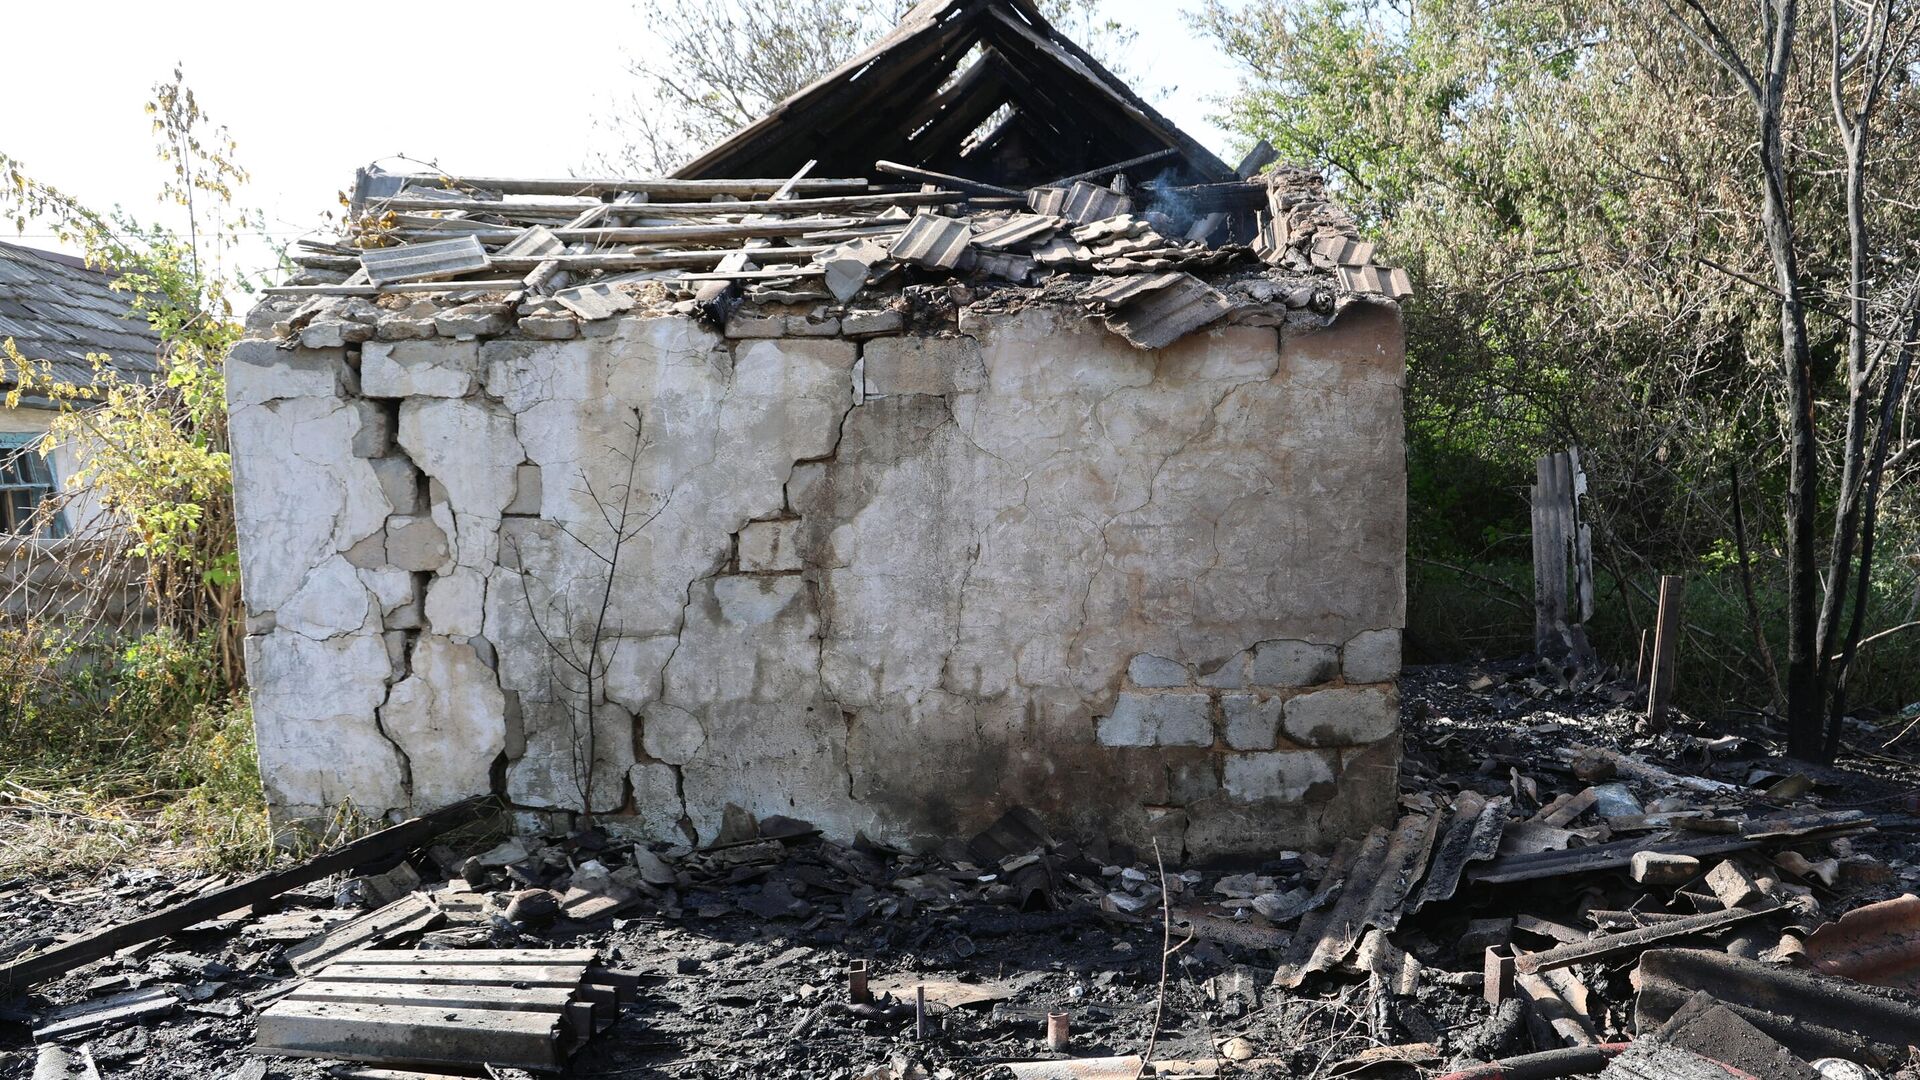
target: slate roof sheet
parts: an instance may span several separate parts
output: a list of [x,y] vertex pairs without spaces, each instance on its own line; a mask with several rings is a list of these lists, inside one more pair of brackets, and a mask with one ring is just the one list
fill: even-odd
[[[88,354],[106,354],[121,377],[145,381],[156,372],[157,337],[142,318],[128,315],[130,294],[111,290],[112,274],[86,267],[79,258],[0,242],[0,339],[10,338],[25,358],[52,361],[56,376],[69,381],[90,382],[94,373]],[[0,387],[9,383],[0,375]]]

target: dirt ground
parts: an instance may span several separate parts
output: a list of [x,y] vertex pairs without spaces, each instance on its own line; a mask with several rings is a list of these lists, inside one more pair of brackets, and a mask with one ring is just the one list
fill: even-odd
[[[1415,959],[1411,993],[1395,993],[1350,960],[1290,991],[1271,982],[1301,913],[1283,910],[1322,890],[1323,855],[1279,851],[1250,865],[1157,869],[1148,854],[1050,839],[1032,863],[1013,857],[994,867],[960,843],[925,856],[828,843],[794,822],[759,822],[763,836],[710,852],[658,849],[652,859],[595,830],[527,845],[524,858],[483,868],[467,857],[497,849],[497,837],[468,839],[413,861],[425,881],[463,876],[483,902],[479,916],[451,920],[414,947],[594,947],[607,965],[642,976],[638,1002],[572,1059],[576,1077],[819,1078],[991,1077],[1004,1064],[1054,1057],[1043,1038],[1048,1011],[1070,1013],[1072,1057],[1143,1054],[1203,1071],[1279,1077],[1432,1075],[1446,1066],[1533,1050],[1538,1040],[1515,1007],[1492,1011],[1481,997],[1482,952],[1491,922],[1525,913],[1588,929],[1591,910],[1678,910],[1675,897],[1611,874],[1501,886],[1463,885],[1458,896],[1404,919],[1390,940]],[[1877,816],[1875,831],[1802,849],[1812,858],[1845,855],[1851,877],[1800,886],[1825,917],[1920,888],[1920,863],[1911,842],[1920,776],[1904,742],[1878,749],[1894,730],[1860,726],[1836,770],[1785,766],[1765,733],[1732,736],[1680,718],[1665,734],[1636,734],[1636,702],[1611,683],[1563,685],[1556,672],[1517,665],[1413,669],[1402,683],[1407,752],[1402,803],[1440,806],[1463,789],[1512,798],[1520,815],[1588,786],[1574,765],[1575,744],[1638,752],[1677,774],[1707,776],[1745,787],[1747,811],[1861,809]],[[323,1078],[331,1063],[250,1055],[256,1013],[295,980],[280,959],[285,948],[348,914],[340,900],[365,901],[368,887],[335,880],[282,896],[269,914],[218,920],[78,970],[0,1007],[0,1080],[28,1080],[36,1068],[31,1029],[61,1005],[146,986],[167,986],[180,1001],[168,1016],[79,1036],[106,1078]],[[209,883],[133,866],[96,879],[0,881],[0,959],[190,896]],[[1594,996],[1592,1023],[1601,1039],[1632,1038],[1630,960],[1575,969]],[[576,922],[547,903],[607,874],[631,887],[631,902],[608,917]],[[1161,881],[1170,911],[1231,917],[1251,935],[1203,933],[1163,923]],[[846,970],[857,959],[870,963],[874,1003],[850,1004]],[[1681,807],[1687,795],[1634,784],[1649,812]],[[1350,1057],[1398,1046],[1368,1071],[1337,1072]],[[914,987],[928,987],[927,1033],[915,1037]],[[1776,786],[1796,773],[1807,776],[1804,794]]]

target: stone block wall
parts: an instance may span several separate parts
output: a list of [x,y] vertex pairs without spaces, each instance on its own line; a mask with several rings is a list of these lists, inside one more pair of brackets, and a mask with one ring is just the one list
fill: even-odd
[[251,675],[262,773],[277,819],[290,823],[344,805],[393,816],[496,790],[527,811],[581,811],[660,839],[711,842],[730,808],[809,819],[831,834],[922,846],[973,832],[1016,804],[1035,810],[1062,832],[1160,844],[1175,859],[1324,844],[1391,815],[1399,760],[1396,681],[1404,606],[1403,336],[1396,308],[1355,302],[1327,326],[1224,326],[1156,352],[1139,351],[1071,309],[964,312],[943,330],[904,333],[899,312],[737,313],[723,335],[676,314],[515,328],[510,316],[419,301],[393,310],[355,301],[317,317],[264,310],[227,372]]

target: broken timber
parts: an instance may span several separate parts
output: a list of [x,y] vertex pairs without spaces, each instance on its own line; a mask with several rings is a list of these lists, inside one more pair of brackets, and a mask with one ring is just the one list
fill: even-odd
[[569,1055],[616,1020],[620,1006],[636,997],[637,977],[594,969],[594,950],[364,950],[347,953],[259,1015],[256,1053],[392,1064],[456,1066],[492,1065],[549,1072],[561,1069]]
[[1714,931],[1736,923],[1782,910],[1779,905],[1770,903],[1752,908],[1739,908],[1673,919],[1634,930],[1561,945],[1544,951],[1518,954],[1510,957],[1493,948],[1487,949],[1485,971],[1485,996],[1489,1003],[1496,1004],[1510,991],[1516,978],[1546,973],[1583,963],[1613,959],[1624,955],[1643,952],[1657,944],[1677,938]]
[[297,887],[422,846],[436,836],[490,813],[497,805],[491,796],[465,800],[359,839],[288,869],[269,872],[117,925],[107,927],[39,953],[19,958],[0,966],[0,996],[14,993],[125,948],[169,934],[236,909],[258,904]]

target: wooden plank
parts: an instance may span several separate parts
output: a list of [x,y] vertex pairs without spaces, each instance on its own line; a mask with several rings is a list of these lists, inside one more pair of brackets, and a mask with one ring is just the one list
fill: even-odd
[[332,1058],[373,1063],[471,1066],[483,1063],[550,1072],[562,1065],[557,1037],[558,1020],[554,1014],[510,1011],[282,1000],[261,1013],[257,1022],[255,1052],[288,1056]]
[[139,944],[229,912],[261,902],[298,887],[421,846],[434,837],[477,818],[498,805],[490,795],[466,800],[351,842],[291,868],[258,875],[231,886],[187,900],[130,921],[105,928],[43,952],[0,964],[0,998],[132,945]]
[[992,195],[1021,196],[1024,192],[962,177],[887,161],[877,161],[874,166],[878,171],[925,183],[931,183],[961,191]]
[[548,966],[562,964],[591,964],[598,958],[597,949],[477,949],[431,950],[365,949],[343,954],[337,958],[337,963],[365,964],[508,965],[524,964],[536,966]]
[[356,296],[369,297],[387,294],[487,291],[509,292],[524,288],[520,279],[436,282],[402,282],[384,286],[340,284],[325,285],[274,286],[261,289],[262,294],[291,296],[308,295]]
[[[546,258],[494,257],[491,266],[507,272],[530,270],[549,261],[554,263],[557,269],[626,271],[632,270],[698,268],[718,265],[731,256],[754,257],[768,255],[788,256],[796,260],[807,260],[829,249],[830,245],[807,245],[803,246],[730,249],[718,248],[708,250],[556,255]],[[462,282],[450,282],[455,287]]]
[[283,999],[293,1001],[326,1001],[452,1008],[497,1009],[516,1011],[537,1011],[558,1014],[574,996],[574,988],[564,985],[533,985],[408,982],[337,982],[326,979],[322,977],[299,986]]
[[1684,577],[1664,574],[1660,580],[1659,599],[1650,674],[1647,718],[1654,731],[1660,731],[1665,727],[1672,691],[1679,639],[1681,632],[1681,609],[1684,587]]
[[425,894],[409,893],[380,908],[330,929],[288,949],[284,958],[297,973],[308,974],[327,966],[343,954],[403,935],[431,929],[444,916]]
[[1780,910],[1779,904],[1767,903],[1749,908],[1738,908],[1679,918],[1631,931],[1594,938],[1583,942],[1565,944],[1542,952],[1517,954],[1514,961],[1515,972],[1522,975],[1540,973],[1581,963],[1610,959],[1643,952],[1657,944],[1671,939],[1714,930]]
[[1567,547],[1565,513],[1568,494],[1563,485],[1565,456],[1551,453],[1536,460],[1536,481],[1531,491],[1532,548],[1534,577],[1535,651],[1542,655],[1558,655],[1565,651],[1567,637]]
[[451,964],[378,965],[335,963],[326,967],[319,976],[323,981],[335,983],[356,982],[394,982],[399,981],[447,985],[506,986],[522,985],[573,988],[584,979],[584,965],[509,965],[479,966]]
[[688,281],[716,281],[824,277],[825,269],[816,265],[788,270],[777,270],[765,269],[750,271],[727,272],[723,271],[688,273],[679,275],[677,280]]
[[[719,195],[763,197],[777,191],[789,181],[785,178],[721,179],[625,178],[567,178],[551,179],[484,177],[445,177],[434,175],[410,175],[402,177],[412,186],[482,189],[509,194],[584,195],[607,195],[633,192],[655,197],[698,199]],[[788,190],[821,195],[865,192],[870,185],[865,178],[808,178],[796,183]]]
[[[703,241],[720,242],[763,238],[768,239],[799,236],[807,232],[866,224],[865,219],[808,217],[790,220],[768,220],[755,222],[628,227],[610,226],[584,228],[564,227],[551,230],[561,241],[615,244],[641,244],[656,243],[691,244]],[[495,228],[471,235],[484,243],[506,243],[519,236],[522,230],[511,228]]]
[[[382,201],[382,205],[395,210],[441,210],[479,212],[512,217],[517,214],[570,215],[582,210],[605,206],[614,217],[637,215],[670,217],[707,217],[761,213],[767,210],[767,199],[742,202],[693,202],[609,204],[579,200],[560,202],[499,202],[483,200],[441,200],[410,198],[403,195]],[[944,191],[940,192],[904,192],[787,199],[781,201],[779,211],[789,214],[838,213],[860,210],[941,205],[965,201],[966,193]]]

